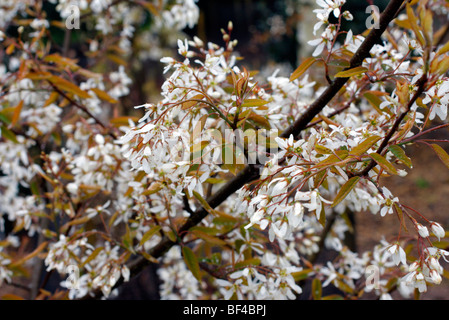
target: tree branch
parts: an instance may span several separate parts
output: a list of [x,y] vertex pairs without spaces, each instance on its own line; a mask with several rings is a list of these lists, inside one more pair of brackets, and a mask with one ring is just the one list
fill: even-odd
[[[350,78],[336,78],[305,112],[288,128],[280,136],[286,138],[292,135],[297,137],[307,126],[324,108],[347,82]],[[390,22],[394,19],[405,0],[391,0],[390,2],[380,17],[379,28],[372,29],[350,61],[350,69],[361,66],[365,58],[369,57],[371,48],[381,39],[381,36],[388,26]],[[231,195],[242,187],[247,183],[259,178],[260,176],[259,170],[257,165],[247,165],[238,175],[228,182],[220,189],[206,200],[212,208],[217,207]],[[196,210],[178,230],[180,240],[187,230],[201,222],[209,214],[203,207]],[[172,241],[167,237],[163,237],[159,243],[150,250],[149,254],[154,258],[159,258],[165,254],[169,249],[178,243]],[[139,257],[128,264],[131,272],[131,277],[139,273],[145,267],[152,263],[143,257]],[[100,290],[94,293],[93,298],[100,298],[102,294]],[[123,281],[121,277],[115,287],[120,286]],[[86,295],[86,299],[92,298]]]
[[[408,103],[405,111],[402,112],[396,120],[390,130],[385,137],[378,148],[376,152],[380,154],[383,150],[387,147],[390,140],[396,131],[398,130],[401,123],[405,117],[409,112],[414,103],[425,90],[426,85],[427,81],[427,76],[425,73],[417,82],[418,87],[417,90],[410,101]],[[368,165],[360,172],[350,175],[351,176],[361,176],[361,177],[365,176],[370,172],[368,171],[372,170],[377,164],[372,158]]]

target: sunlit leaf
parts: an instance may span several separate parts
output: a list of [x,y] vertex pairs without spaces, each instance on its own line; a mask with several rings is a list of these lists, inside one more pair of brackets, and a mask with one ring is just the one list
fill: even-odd
[[205,95],[199,94],[196,95],[187,100],[180,105],[182,105],[182,109],[185,110],[190,108],[194,106],[200,102],[197,100],[202,100],[204,96]]
[[310,58],[306,58],[291,75],[289,79],[291,81],[293,81],[298,78],[302,75],[317,61],[316,58],[312,57],[308,57]]
[[262,99],[245,99],[241,107],[245,108],[250,107],[257,107],[262,106],[268,103],[269,102]]
[[347,78],[358,75],[362,74],[368,71],[369,70],[365,67],[358,66],[360,67],[357,67],[342,71],[335,74],[335,77],[340,78]]

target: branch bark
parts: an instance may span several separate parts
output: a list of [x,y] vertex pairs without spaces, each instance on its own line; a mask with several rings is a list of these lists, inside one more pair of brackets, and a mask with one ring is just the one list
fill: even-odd
[[[345,85],[349,78],[336,78],[327,88],[291,126],[281,133],[281,137],[287,138],[291,135],[297,137],[307,126],[337,94],[341,88]],[[361,66],[364,60],[370,56],[370,50],[381,38],[381,36],[388,26],[390,22],[394,19],[404,3],[404,0],[391,0],[386,8],[380,17],[379,28],[372,29],[350,61],[349,69]],[[220,189],[206,200],[212,208],[217,207],[231,195],[242,187],[247,183],[259,178],[259,170],[257,165],[247,165],[239,174],[228,182]],[[209,213],[203,208],[198,208],[179,229],[178,233],[180,240],[187,230],[201,222]],[[155,258],[160,258],[172,247],[177,244],[167,237],[163,237],[159,243],[150,250],[149,254]],[[131,277],[139,273],[143,268],[152,263],[143,257],[139,257],[128,264],[131,272]],[[86,296],[87,300],[88,298],[101,298],[101,291],[99,290],[92,296]],[[115,287],[120,286],[122,282],[121,278]]]

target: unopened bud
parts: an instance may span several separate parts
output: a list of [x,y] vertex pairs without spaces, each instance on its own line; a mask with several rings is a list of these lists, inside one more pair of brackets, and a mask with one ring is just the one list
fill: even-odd
[[232,21],[229,21],[228,24],[228,30],[231,31],[233,30],[233,25]]
[[434,234],[438,239],[439,242],[441,238],[445,237],[445,231],[440,224],[439,224],[435,222],[431,222],[431,229]]

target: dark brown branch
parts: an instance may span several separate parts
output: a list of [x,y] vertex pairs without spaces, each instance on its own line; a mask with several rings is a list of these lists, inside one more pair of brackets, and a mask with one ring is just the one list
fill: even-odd
[[[365,59],[370,56],[370,50],[381,38],[381,36],[400,9],[404,1],[398,0],[392,0],[388,5],[380,17],[379,28],[372,29],[350,61],[350,66],[346,69],[350,69],[361,66],[364,60]],[[298,136],[299,134],[312,120],[332,99],[346,83],[350,78],[336,78],[333,82],[311,106],[297,119],[293,125],[282,133],[282,137],[287,138],[291,135]]]
[[[298,136],[307,126],[323,109],[333,98],[345,84],[349,78],[336,78],[321,95],[294,123],[281,134],[281,137]],[[390,22],[394,19],[405,0],[391,0],[390,2],[380,17],[379,28],[372,29],[351,60],[349,69],[357,67],[361,65],[365,58],[369,57],[371,48],[381,39],[381,36],[388,26]],[[211,208],[215,208],[227,199],[231,195],[242,187],[247,183],[259,178],[259,170],[257,165],[248,165],[234,178],[228,182],[207,200]],[[209,213],[203,208],[198,208],[177,231],[180,240],[187,230],[201,222]],[[171,247],[177,244],[167,237],[163,237],[159,243],[150,250],[149,254],[154,258],[159,258],[165,254]],[[143,257],[140,257],[130,262],[129,266],[131,273],[131,277],[139,273],[145,267],[152,263]],[[93,298],[100,298],[102,295],[100,289],[94,294]],[[120,286],[122,282],[121,278],[115,287]],[[87,295],[87,299],[92,298]]]

